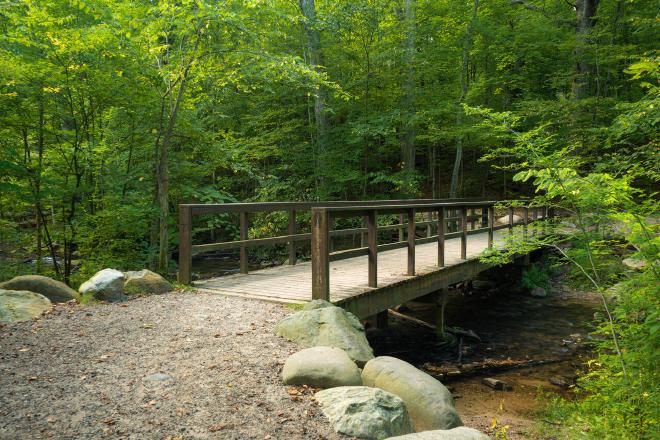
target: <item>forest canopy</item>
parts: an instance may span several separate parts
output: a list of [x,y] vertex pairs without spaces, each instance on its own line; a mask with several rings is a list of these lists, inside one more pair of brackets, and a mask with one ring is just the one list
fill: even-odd
[[[512,115],[522,132],[537,127],[572,148],[586,170],[604,155],[618,161],[623,172],[632,166],[626,158],[639,157],[638,169],[653,170],[657,119],[657,94],[657,31],[654,1],[592,0],[539,2],[518,0],[472,1],[373,0],[343,1],[187,1],[88,0],[4,1],[0,4],[0,211],[3,251],[62,258],[56,276],[74,284],[102,267],[157,267],[163,274],[175,267],[170,255],[176,246],[176,219],[178,203],[277,200],[347,200],[404,197],[515,197],[529,191],[529,185],[511,182],[513,160],[496,152],[509,141],[481,125],[481,116],[464,108],[483,107]],[[646,186],[658,176],[638,175],[638,182]],[[76,260],[82,260],[79,279],[74,270]]]

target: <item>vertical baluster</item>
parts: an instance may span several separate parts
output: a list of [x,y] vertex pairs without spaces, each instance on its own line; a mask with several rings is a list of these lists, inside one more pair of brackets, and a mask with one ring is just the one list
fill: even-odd
[[461,259],[463,260],[467,259],[467,219],[467,207],[461,207],[461,227],[462,231],[461,236]]
[[407,214],[408,219],[407,238],[407,276],[415,276],[415,209],[408,209]]
[[508,210],[508,224],[509,234],[511,234],[513,233],[514,213],[514,209],[513,207],[509,207]]
[[377,287],[377,215],[375,210],[373,210],[368,213],[367,220],[367,227],[368,231],[367,235],[369,252],[368,253],[368,283],[369,287]]
[[[248,239],[248,212],[240,212],[240,225],[239,229],[240,235],[240,240],[243,241]],[[248,259],[247,248],[245,244],[240,245],[240,274],[248,274]]]
[[437,238],[437,255],[438,261],[437,263],[438,267],[444,267],[445,253],[445,232],[446,226],[445,213],[445,209],[441,207],[437,212],[437,217],[438,221],[437,226],[438,233]]
[[432,213],[430,210],[427,214],[427,221],[428,223],[426,227],[427,233],[427,238],[430,238],[432,235],[432,225],[431,223],[433,219],[432,217]]
[[492,248],[493,247],[494,225],[494,208],[493,206],[489,206],[487,210],[488,216],[488,248]]
[[189,284],[191,281],[191,276],[192,254],[191,250],[192,244],[192,227],[191,223],[192,219],[191,211],[190,207],[180,205],[179,210],[179,262],[178,281],[183,284]]
[[[295,265],[297,261],[296,247],[296,243],[292,238],[288,243],[288,255],[289,265]],[[296,211],[291,209],[288,213],[288,234],[292,235],[296,234]]]
[[312,299],[321,299],[329,301],[330,286],[329,251],[328,247],[329,235],[329,230],[328,228],[330,213],[326,210],[322,208],[312,208],[311,223],[311,252],[312,274]]

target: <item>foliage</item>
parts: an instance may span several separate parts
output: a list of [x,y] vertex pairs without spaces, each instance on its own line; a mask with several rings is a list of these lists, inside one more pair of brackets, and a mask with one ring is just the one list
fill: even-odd
[[[638,139],[643,145],[635,145],[641,154],[625,159],[619,156],[602,159],[594,166],[590,166],[581,143],[566,146],[563,140],[551,135],[545,125],[522,133],[513,126],[522,122],[513,115],[481,109],[467,109],[486,118],[483,124],[499,138],[506,137],[510,142],[489,152],[484,160],[492,160],[504,154],[516,159],[510,165],[518,171],[513,180],[532,181],[537,195],[532,200],[532,205],[549,206],[566,216],[566,220],[544,225],[548,234],[544,236],[529,234],[519,236],[520,243],[511,243],[505,253],[484,255],[484,260],[496,263],[503,263],[522,248],[551,247],[563,257],[592,289],[600,293],[603,303],[604,319],[597,323],[597,357],[588,363],[586,372],[580,377],[576,391],[582,399],[554,403],[563,408],[565,426],[564,433],[568,438],[606,438],[639,439],[654,438],[659,420],[660,378],[658,374],[660,335],[660,276],[659,272],[660,240],[660,223],[657,219],[660,207],[656,194],[645,191],[643,185],[649,176],[648,170],[636,168],[639,157],[651,157],[650,148],[643,135]],[[640,106],[630,106],[628,111],[615,120],[606,135],[611,139],[620,139],[622,122],[642,116],[634,114]],[[626,270],[620,261],[625,257],[642,260],[647,264],[639,271]],[[648,95],[641,99],[657,101],[657,87],[649,87]],[[657,79],[658,67],[656,61],[655,68],[646,73]],[[625,175],[618,172],[622,162],[627,164]]]
[[549,291],[550,289],[550,278],[551,276],[547,268],[538,263],[534,263],[524,270],[521,277],[521,283],[523,287],[529,290],[532,290],[537,287],[541,287]]

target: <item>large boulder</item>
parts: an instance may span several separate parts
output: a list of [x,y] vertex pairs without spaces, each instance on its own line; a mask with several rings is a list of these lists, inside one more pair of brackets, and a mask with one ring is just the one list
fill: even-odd
[[124,292],[129,293],[161,294],[174,290],[172,285],[160,275],[149,270],[145,269],[140,271],[129,271],[125,273]]
[[51,301],[56,303],[69,301],[77,298],[78,294],[77,292],[62,282],[40,275],[25,275],[18,276],[0,284],[0,289],[23,291],[27,291],[41,294]]
[[[506,215],[496,219],[495,220],[494,222],[495,226],[509,225],[509,217],[510,216]],[[515,224],[522,221],[522,217],[519,216],[515,214],[513,216],[513,224]]]
[[39,316],[46,311],[50,310],[52,306],[51,301],[41,294],[28,291],[8,290],[0,289],[0,323],[11,323],[31,320]]
[[276,327],[277,334],[304,347],[325,346],[340,348],[346,352],[351,359],[361,366],[374,357],[373,352],[367,340],[364,328],[358,319],[352,314],[325,301],[316,300],[310,303],[301,311],[288,316],[278,323]]
[[411,421],[403,401],[394,395],[379,389],[359,386],[343,387],[332,388],[315,393],[315,398],[320,403],[323,413],[331,422],[336,432],[350,436],[366,439],[380,440],[384,438],[406,434],[413,432]]
[[358,367],[343,350],[335,347],[325,347],[321,346],[304,349],[292,355],[286,360],[282,372],[283,384],[294,385],[306,385],[316,388],[329,388],[343,386],[355,386],[362,385],[362,381]]
[[452,396],[448,389],[439,381],[404,361],[392,357],[382,356],[367,362],[362,372],[362,379],[365,386],[377,387],[396,395],[404,401],[412,419],[415,431],[440,430],[445,430],[464,425],[463,424],[455,409]]
[[450,430],[441,430],[427,431],[389,438],[385,440],[467,440],[490,440],[490,437],[475,429],[464,427],[458,427]]
[[113,302],[126,300],[127,298],[123,290],[125,278],[123,273],[114,269],[103,269],[95,274],[94,276],[80,286],[79,291],[81,295],[90,295],[96,300]]

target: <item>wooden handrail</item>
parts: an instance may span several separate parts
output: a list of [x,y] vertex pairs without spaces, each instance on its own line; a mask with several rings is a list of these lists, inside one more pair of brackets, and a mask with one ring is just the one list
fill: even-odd
[[[248,248],[255,246],[287,244],[288,263],[292,265],[297,264],[296,243],[314,240],[313,232],[298,232],[297,213],[323,208],[333,211],[332,221],[328,223],[328,241],[327,245],[328,261],[360,255],[368,255],[373,246],[374,260],[378,251],[407,246],[414,261],[414,247],[416,243],[427,243],[436,239],[440,242],[454,233],[446,228],[453,222],[466,225],[469,220],[472,226],[469,232],[480,230],[475,225],[480,215],[475,212],[480,209],[481,222],[483,226],[488,216],[486,210],[496,202],[490,200],[469,198],[470,199],[434,199],[304,202],[261,202],[214,204],[180,204],[179,209],[180,224],[179,265],[179,281],[186,284],[191,282],[192,268],[192,255],[215,250],[240,249],[240,273],[248,273]],[[192,225],[194,216],[208,214],[225,214],[227,213],[239,214],[240,221],[239,228],[240,239],[233,241],[192,245]],[[279,211],[288,213],[287,235],[262,238],[248,238],[249,215],[253,213],[266,213]],[[340,236],[359,234],[363,237],[376,236],[379,231],[393,231],[399,230],[399,242],[382,245],[362,239],[361,247],[339,252],[332,251],[330,238]],[[378,226],[376,221],[370,228],[368,218],[372,210],[377,210],[378,215],[389,214],[401,214],[399,224]],[[365,218],[363,227],[333,230],[334,219],[341,217],[361,217]],[[432,227],[438,228],[438,221],[433,219],[434,211],[438,217],[442,212],[444,235],[433,235]],[[464,217],[446,215],[452,207],[456,209],[461,207],[470,208],[470,213]],[[417,240],[414,236],[415,228],[426,225],[426,238]],[[425,221],[414,221],[415,213],[428,213]],[[444,258],[439,247],[438,264],[444,264]],[[405,230],[412,239],[402,240]],[[372,285],[376,286],[376,276],[374,272]],[[409,268],[409,273],[414,273],[414,265]],[[462,231],[466,241],[467,231]],[[369,233],[374,227],[375,233]],[[408,221],[403,220],[407,215]],[[413,215],[409,215],[411,208]]]
[[[214,204],[179,204],[179,281],[185,284],[190,283],[192,272],[192,256],[198,253],[216,250],[240,248],[240,273],[248,273],[248,266],[247,247],[278,244],[287,243],[289,264],[297,264],[296,243],[310,240],[312,233],[297,233],[296,214],[300,212],[305,212],[314,207],[328,206],[333,207],[341,207],[408,204],[413,205],[442,202],[449,199],[416,199],[408,200],[399,199],[395,200],[345,201],[276,202],[257,202]],[[228,242],[192,245],[192,224],[194,216],[208,214],[225,214],[227,213],[238,213],[240,218],[239,232],[240,240]],[[249,213],[266,213],[280,211],[288,213],[287,235],[275,237],[252,239],[248,238],[249,222]],[[330,237],[367,232],[367,227],[330,231]],[[473,202],[480,199],[467,198],[465,199],[451,199],[455,201]],[[381,226],[394,230],[401,225]]]
[[[444,267],[445,251],[445,239],[451,236],[460,236],[460,253],[462,261],[467,259],[467,239],[469,234],[482,232],[486,228],[488,235],[488,249],[493,247],[494,230],[506,228],[513,229],[514,223],[513,208],[509,208],[508,224],[496,227],[494,223],[495,209],[495,201],[446,202],[407,204],[336,207],[322,207],[312,208],[312,230],[311,234],[312,264],[312,298],[330,300],[330,262],[333,254],[329,251],[330,227],[336,218],[355,217],[364,216],[367,220],[368,248],[349,251],[350,256],[363,255],[365,251],[368,256],[368,286],[374,288],[378,286],[377,265],[379,249],[407,246],[407,276],[415,276],[415,245],[419,242],[429,242],[429,232],[425,239],[416,239],[415,228],[420,223],[414,221],[416,212],[437,212],[437,219],[438,267]],[[379,246],[377,242],[377,216],[383,214],[399,214],[407,216],[407,239],[404,244],[401,234],[398,243]],[[528,234],[529,210],[532,209],[532,221],[545,217],[545,208],[540,217],[537,207],[522,206],[524,234]],[[447,223],[455,218],[444,215],[450,210],[457,210],[461,213],[459,218],[460,231],[447,234],[445,230]],[[475,223],[477,217],[475,211],[478,207],[481,211],[482,226],[485,222],[486,227],[477,229]],[[403,219],[395,227],[402,228]]]

